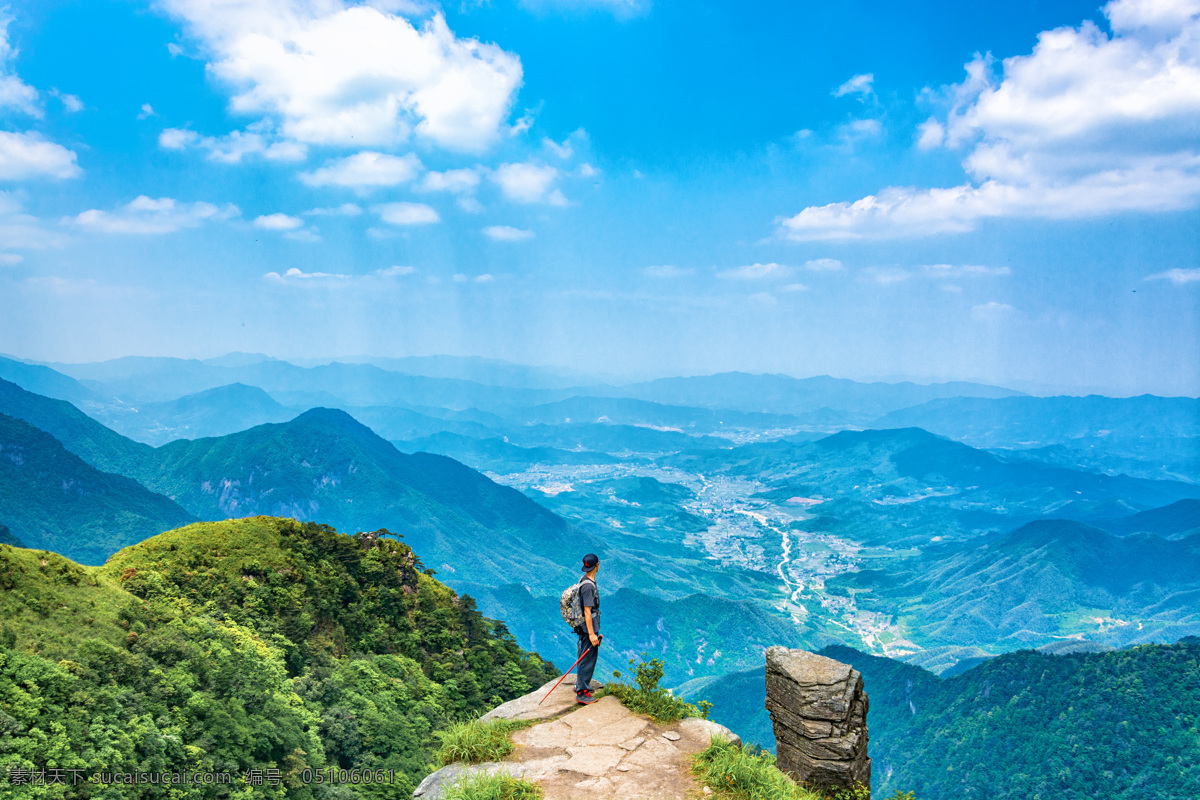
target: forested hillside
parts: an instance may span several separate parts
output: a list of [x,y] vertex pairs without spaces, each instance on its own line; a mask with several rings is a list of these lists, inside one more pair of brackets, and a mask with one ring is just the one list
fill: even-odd
[[[469,597],[460,597],[425,573],[417,555],[402,542],[373,534],[343,535],[326,526],[260,517],[219,523],[200,523],[162,534],[116,554],[105,567],[82,567],[55,555],[0,546],[0,774],[12,767],[76,769],[92,772],[211,771],[235,775],[232,785],[188,786],[186,797],[242,797],[246,770],[278,770],[280,785],[256,787],[256,797],[321,798],[388,798],[408,796],[428,767],[435,731],[550,679],[554,667],[518,647],[502,624],[483,618]],[[171,798],[171,786],[22,787],[22,797]],[[385,782],[358,786],[304,784],[304,769],[384,770]]]
[[[1143,645],[1119,651],[1055,655],[1029,650],[1005,654],[944,680],[916,666],[834,645],[820,653],[853,666],[862,673],[870,702],[868,721],[875,796],[888,797],[896,790],[912,791],[923,800],[1028,800],[1036,798],[1059,800],[1190,800],[1200,792],[1200,670],[1200,639],[1189,637],[1174,645]],[[715,703],[710,716],[749,740],[772,745],[770,721],[763,707],[765,690],[762,668],[689,684],[684,697],[708,697]]]

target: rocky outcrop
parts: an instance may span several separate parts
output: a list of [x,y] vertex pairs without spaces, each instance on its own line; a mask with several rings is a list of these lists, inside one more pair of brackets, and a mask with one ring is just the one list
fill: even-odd
[[766,651],[766,706],[772,721],[777,745],[777,766],[800,783],[822,790],[870,786],[870,760],[867,753],[868,735],[866,719],[868,704],[861,674],[848,665],[807,651],[776,646]]
[[663,724],[627,710],[615,696],[608,696],[589,706],[577,706],[572,684],[566,681],[551,692],[552,683],[490,711],[483,720],[502,719],[528,720],[537,723],[511,735],[517,751],[504,761],[470,765],[450,764],[428,776],[414,792],[416,800],[441,800],[454,784],[478,774],[507,774],[539,785],[547,798],[588,798],[622,800],[689,800],[708,793],[690,773],[690,756],[708,746],[715,735],[738,742],[734,733],[712,721],[694,718]]

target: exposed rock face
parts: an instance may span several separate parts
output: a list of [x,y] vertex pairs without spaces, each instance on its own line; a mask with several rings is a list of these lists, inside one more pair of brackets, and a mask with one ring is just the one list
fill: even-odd
[[775,646],[766,651],[766,707],[772,719],[777,748],[777,766],[801,783],[822,790],[848,788],[857,785],[870,786],[870,760],[867,753],[868,735],[866,720],[868,701],[861,674],[846,664],[802,650]]

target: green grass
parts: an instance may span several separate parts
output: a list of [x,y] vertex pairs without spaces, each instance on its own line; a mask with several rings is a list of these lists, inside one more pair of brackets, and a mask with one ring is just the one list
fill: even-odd
[[502,760],[515,749],[510,737],[513,731],[531,726],[532,722],[527,720],[497,720],[483,721],[475,719],[463,722],[452,723],[447,729],[436,734],[442,743],[437,755],[438,761],[443,765],[457,762],[471,764]]
[[544,796],[541,788],[534,784],[508,775],[476,775],[451,785],[444,796],[445,800],[539,800]]
[[54,661],[74,658],[76,648],[82,640],[97,639],[115,646],[124,644],[127,633],[117,622],[121,610],[137,602],[134,597],[121,589],[117,582],[96,568],[82,567],[57,554],[0,545],[0,636],[5,644],[39,654]]
[[754,753],[722,737],[714,737],[709,747],[694,756],[692,771],[719,798],[730,800],[825,800],[820,794],[799,786],[775,766],[775,757],[765,752]]
[[[704,700],[697,704],[692,704],[674,696],[667,690],[658,686],[664,672],[663,662],[658,659],[645,660],[645,653],[641,662],[631,659],[629,663],[634,672],[636,686],[615,682],[607,685],[606,693],[616,696],[629,711],[641,714],[647,714],[660,723],[669,723],[688,717],[707,717],[708,710],[712,704]],[[618,671],[613,671],[613,677],[619,680],[623,675]]]

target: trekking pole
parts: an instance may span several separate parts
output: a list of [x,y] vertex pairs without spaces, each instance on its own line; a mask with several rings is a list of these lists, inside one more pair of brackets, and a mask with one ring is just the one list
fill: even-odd
[[553,692],[570,673],[591,650],[592,648],[590,645],[566,673],[559,679],[548,693],[539,701],[539,705],[553,693]]

